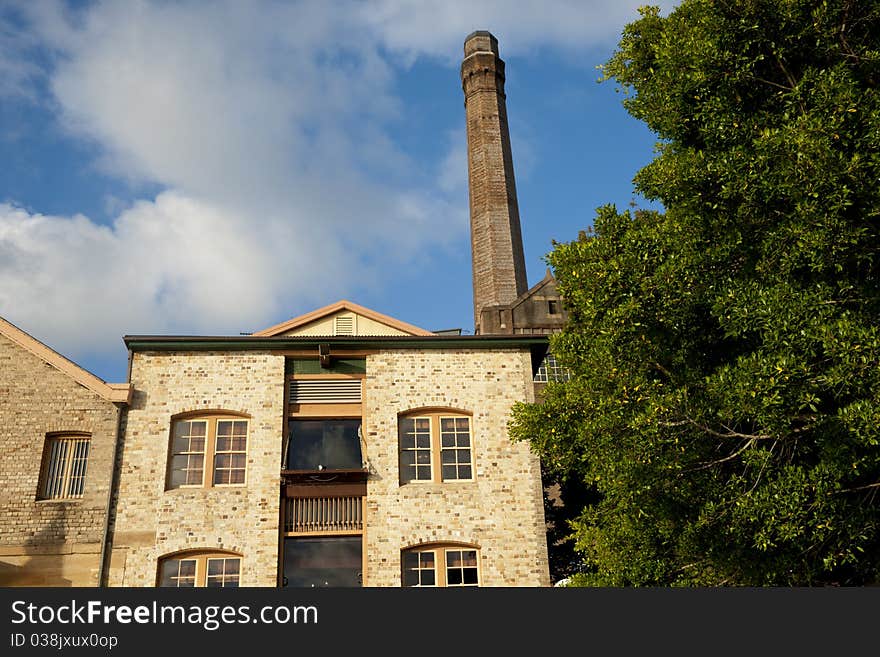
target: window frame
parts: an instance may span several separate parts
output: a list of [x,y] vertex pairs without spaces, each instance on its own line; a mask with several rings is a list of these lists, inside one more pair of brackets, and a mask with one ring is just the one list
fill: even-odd
[[[91,433],[82,431],[59,431],[47,433],[44,440],[37,491],[37,500],[52,502],[77,501],[84,497],[91,453]],[[50,496],[46,488],[50,485],[49,476],[53,471],[52,460],[53,446],[65,442],[73,443],[72,447],[67,448],[63,457],[64,461],[61,474],[61,493]],[[82,474],[73,474],[77,443],[87,445]],[[80,491],[71,495],[71,485],[74,479],[81,479],[82,483]]]
[[[476,480],[476,473],[474,439],[474,426],[472,413],[458,409],[446,408],[425,408],[408,411],[398,414],[397,428],[398,432],[397,450],[398,458],[398,477],[400,485],[460,482],[472,482]],[[430,434],[430,455],[431,479],[405,478],[403,461],[404,447],[401,439],[403,421],[428,419]],[[467,419],[468,450],[471,473],[470,478],[457,477],[453,478],[444,478],[442,456],[444,449],[457,452],[463,449],[457,445],[444,448],[442,441],[442,424],[444,419]],[[421,449],[417,445],[413,448],[405,450],[415,452]],[[465,463],[452,463],[457,469]],[[415,472],[418,473],[417,464],[405,466],[416,468]]]
[[[238,560],[238,587],[241,587],[243,555],[234,552],[213,550],[189,550],[161,556],[157,561],[156,588],[233,588],[228,586],[214,587],[207,587],[209,562],[216,560]],[[181,563],[187,561],[195,561],[192,587],[168,586],[163,586],[163,571],[166,564],[175,561]],[[224,565],[224,578],[225,576],[225,563]]]
[[[246,487],[248,483],[248,450],[250,443],[251,417],[243,413],[220,410],[213,410],[179,414],[172,417],[171,420],[166,468],[165,491],[219,488],[237,488]],[[174,444],[178,425],[185,422],[205,422],[204,448],[201,453],[203,457],[202,478],[200,483],[183,484],[173,485],[173,466],[174,456],[199,452],[176,452]],[[217,432],[218,424],[225,421],[245,423],[245,447],[243,451],[217,450]],[[243,482],[225,483],[214,483],[217,469],[216,460],[218,455],[242,454],[244,458],[244,478]],[[225,471],[237,470],[240,468],[221,468]],[[233,432],[230,437],[235,436],[233,423]]]
[[[471,544],[445,543],[436,543],[412,546],[401,550],[401,558],[400,583],[402,588],[477,588],[482,586],[482,578],[480,552],[479,547]],[[420,555],[432,552],[434,566],[433,570],[434,576],[434,584],[422,584],[406,585],[406,556],[415,554]],[[472,568],[476,569],[477,582],[473,584],[449,584],[450,559],[448,554],[453,552],[473,552],[475,564]],[[432,569],[418,567],[419,572],[431,570]],[[462,568],[471,568],[470,566],[462,566]],[[421,557],[418,563],[421,564]]]

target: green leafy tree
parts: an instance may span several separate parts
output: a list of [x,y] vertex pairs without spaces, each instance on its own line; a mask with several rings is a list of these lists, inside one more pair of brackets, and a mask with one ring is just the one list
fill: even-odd
[[636,175],[636,191],[662,205],[664,211],[599,209],[591,230],[572,243],[555,244],[549,258],[571,319],[564,331],[552,338],[551,349],[572,374],[571,381],[548,385],[543,403],[516,406],[510,428],[514,439],[529,440],[554,476],[575,478],[595,490],[596,502],[584,506],[570,526],[586,571],[573,579],[583,585],[860,585],[877,582],[880,565],[880,145],[880,3],[861,0],[685,0],[666,17],[649,7],[626,30],[604,73],[626,92],[624,107],[659,137],[656,158]]

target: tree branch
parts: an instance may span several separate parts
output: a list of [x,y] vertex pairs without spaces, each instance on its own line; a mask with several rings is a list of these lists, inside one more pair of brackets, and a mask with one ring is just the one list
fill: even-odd
[[840,494],[852,492],[856,492],[864,490],[876,488],[880,488],[880,482],[876,482],[874,483],[862,486],[845,489],[838,491],[834,491],[833,494]]
[[756,439],[749,439],[738,449],[726,457],[709,462],[704,463],[689,469],[685,472],[692,472],[712,467],[731,460],[738,456],[752,445],[753,445]]

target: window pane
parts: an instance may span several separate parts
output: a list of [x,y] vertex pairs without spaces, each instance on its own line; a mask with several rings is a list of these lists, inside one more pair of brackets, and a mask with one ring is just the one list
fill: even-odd
[[462,574],[461,570],[456,568],[457,569],[447,569],[447,585],[453,586],[462,584]]
[[170,559],[162,562],[161,571],[160,586],[175,587],[194,587],[195,583],[196,561],[192,559]]
[[403,578],[403,586],[432,586],[435,584],[434,561],[434,555],[433,551],[420,552],[411,550],[403,553],[403,565],[404,569]]
[[447,432],[453,430],[455,426],[453,418],[441,418],[441,432]]
[[456,454],[454,450],[443,450],[441,453],[441,464],[452,464],[456,463]]
[[420,580],[419,571],[405,568],[403,574],[403,578],[402,585],[405,587],[412,587],[420,585]]
[[458,478],[457,473],[456,466],[443,465],[442,468],[442,476],[444,480],[453,480]]
[[478,584],[478,572],[476,568],[465,568],[462,573],[463,577],[461,578],[464,580],[461,582],[465,585],[474,585]]
[[290,420],[290,448],[288,458],[288,469],[301,470],[334,469],[359,469],[363,467],[358,432],[360,420],[333,420]]
[[472,479],[472,469],[470,465],[459,465],[457,473],[459,479]]
[[286,538],[284,544],[284,587],[361,587],[362,559],[362,537],[351,537]]
[[410,466],[415,464],[416,456],[416,452],[412,451],[403,451],[401,454],[401,465],[406,466]]
[[187,423],[190,425],[191,429],[189,433],[193,436],[205,436],[207,428],[207,422],[202,420],[203,421],[194,421]]

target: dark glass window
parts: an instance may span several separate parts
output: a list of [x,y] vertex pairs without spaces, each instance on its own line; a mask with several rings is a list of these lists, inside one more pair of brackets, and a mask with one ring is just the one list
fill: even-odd
[[359,434],[360,421],[348,419],[324,419],[302,420],[290,420],[289,429],[289,445],[287,463],[287,470],[312,470],[359,469],[363,467]]
[[298,537],[286,538],[284,544],[284,587],[358,587],[362,585],[362,536],[346,536],[344,537]]

